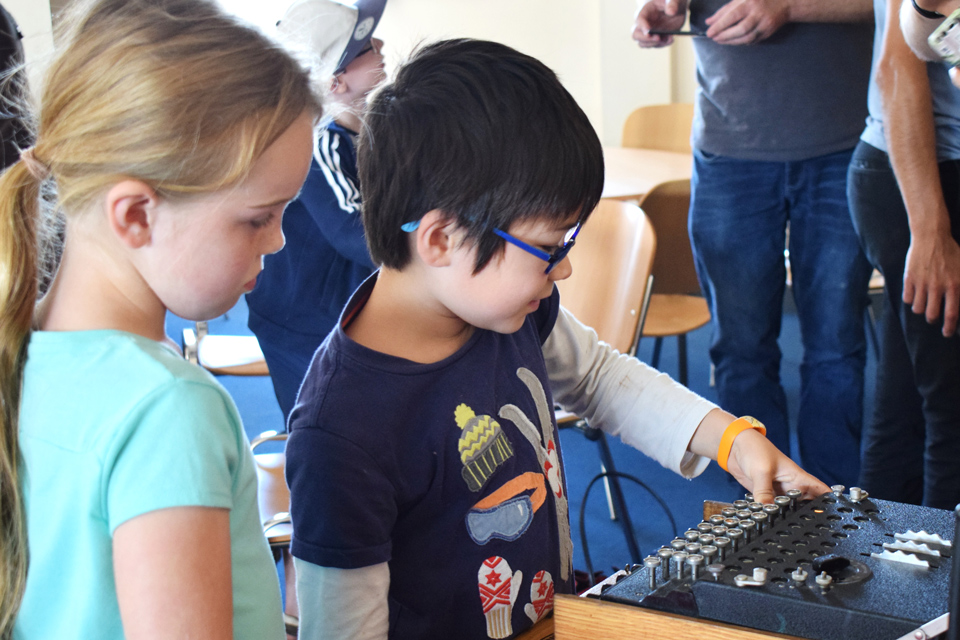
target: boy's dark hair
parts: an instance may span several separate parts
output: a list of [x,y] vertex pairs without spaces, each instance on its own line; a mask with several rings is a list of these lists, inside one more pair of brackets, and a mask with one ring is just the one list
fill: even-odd
[[480,271],[505,243],[490,230],[495,227],[507,231],[512,223],[529,219],[584,220],[598,203],[603,185],[602,145],[586,116],[550,69],[535,59],[502,44],[466,39],[442,41],[420,49],[398,72],[394,81],[382,87],[372,98],[358,145],[358,165],[363,194],[363,222],[372,259],[388,268],[402,269],[410,259],[408,236],[400,226],[417,220],[435,208],[454,218],[477,248],[476,271]]

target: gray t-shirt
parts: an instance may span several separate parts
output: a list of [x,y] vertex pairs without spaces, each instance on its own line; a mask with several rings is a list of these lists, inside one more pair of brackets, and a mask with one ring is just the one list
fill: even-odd
[[803,160],[853,148],[857,143],[867,111],[866,101],[870,67],[873,28],[871,23],[789,23],[771,37],[755,45],[720,45],[705,37],[695,37],[698,86],[691,146],[706,152],[741,159],[771,161]]
[[[930,85],[936,131],[937,155],[938,162],[960,159],[960,91],[953,86],[948,74],[949,63],[927,63],[927,71]],[[884,152],[888,152],[883,125],[882,103],[880,93],[872,75],[868,97],[869,115],[867,119],[867,125],[861,137],[863,141]],[[874,0],[875,17],[877,25],[874,53],[875,62],[880,57],[886,14],[886,0]]]

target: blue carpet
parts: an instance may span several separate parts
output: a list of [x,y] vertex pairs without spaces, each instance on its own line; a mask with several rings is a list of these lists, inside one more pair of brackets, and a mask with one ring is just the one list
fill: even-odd
[[[631,474],[655,491],[672,512],[679,531],[673,531],[662,506],[643,488],[625,479],[622,484],[641,555],[647,555],[701,519],[703,500],[731,501],[742,496],[743,491],[730,481],[728,475],[713,464],[698,478],[688,481],[666,470],[636,450],[610,438],[612,454],[618,471]],[[586,570],[584,547],[580,539],[578,520],[587,484],[600,470],[599,446],[574,429],[565,429],[560,434],[568,490],[572,533],[575,547],[574,563],[575,569]],[[584,516],[588,548],[594,570],[609,574],[631,560],[620,524],[611,520],[602,482],[597,482],[589,494]],[[223,376],[219,379],[235,399],[249,437],[271,429],[283,429],[282,417],[268,378]],[[797,316],[787,300],[780,342],[783,353],[782,378],[792,416],[795,421],[800,391],[799,366],[802,357]],[[715,390],[709,386],[709,352],[710,326],[688,333],[689,388],[716,402]],[[248,334],[246,302],[242,299],[228,314],[209,323],[210,333]],[[677,369],[676,338],[664,340],[660,364],[661,370],[676,376]],[[873,384],[876,368],[875,354],[868,348],[866,379],[865,415],[869,416],[873,401]],[[168,314],[167,333],[179,343],[182,329],[193,324]],[[639,357],[646,362],[652,357],[653,339],[641,342]],[[264,446],[263,451],[270,451],[271,443]]]

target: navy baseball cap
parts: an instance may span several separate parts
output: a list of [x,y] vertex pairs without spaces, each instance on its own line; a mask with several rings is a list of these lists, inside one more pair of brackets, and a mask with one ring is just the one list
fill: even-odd
[[326,72],[332,75],[342,73],[346,68],[368,45],[383,13],[386,0],[296,0],[288,9],[277,25],[278,34],[287,46],[301,51],[319,64],[321,74]]

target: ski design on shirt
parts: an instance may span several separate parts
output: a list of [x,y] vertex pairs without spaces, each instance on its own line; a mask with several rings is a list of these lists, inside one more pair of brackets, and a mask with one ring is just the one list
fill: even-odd
[[324,128],[320,133],[316,150],[315,157],[325,178],[336,198],[340,208],[347,213],[359,213],[361,206],[361,199],[358,185],[344,173],[341,164],[340,144],[341,135]]
[[572,542],[568,517],[568,508],[556,444],[553,437],[553,427],[552,412],[542,385],[534,373],[525,368],[519,368],[516,374],[527,387],[537,407],[540,429],[535,426],[519,407],[509,404],[500,409],[499,416],[514,423],[522,434],[533,447],[554,496],[557,512],[557,523],[559,535],[561,580],[565,581],[570,577],[572,561]]
[[479,416],[466,404],[459,404],[454,412],[456,422],[462,431],[458,446],[461,459],[464,467],[461,473],[471,491],[477,492],[484,486],[498,466],[513,455],[513,450],[498,422],[490,416],[485,415]]
[[478,573],[478,582],[479,594],[483,612],[486,620],[488,637],[496,639],[506,638],[512,635],[512,612],[522,581],[522,571],[513,573],[509,564],[506,560],[498,556],[493,556],[484,561]]
[[534,515],[544,503],[547,494],[543,473],[531,471],[513,478],[475,504],[468,513],[465,520],[468,534],[475,543],[482,546],[494,538],[513,542],[526,532],[533,520]]
[[535,623],[536,623],[552,611],[554,603],[554,586],[553,579],[550,573],[546,571],[539,571],[535,576],[530,587],[530,598],[531,602],[525,605],[524,610],[527,616]]

